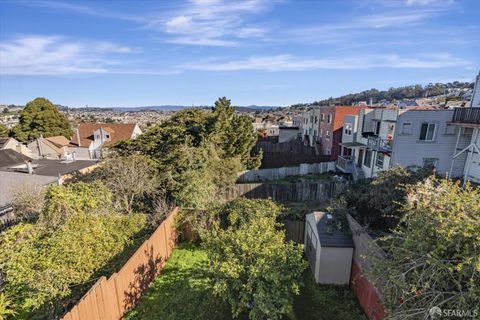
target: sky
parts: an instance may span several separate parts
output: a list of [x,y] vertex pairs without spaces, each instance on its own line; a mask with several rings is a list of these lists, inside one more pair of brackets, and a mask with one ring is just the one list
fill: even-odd
[[119,0],[77,1],[29,0],[0,0],[0,104],[24,104],[37,97],[46,97],[55,103],[72,107],[131,107],[161,105],[211,105],[218,97],[226,96],[236,105],[264,105],[285,106],[296,103],[313,101],[374,88],[381,89],[406,85],[473,80],[480,69],[480,0],[374,0],[370,1],[326,0],[193,0],[187,1]]

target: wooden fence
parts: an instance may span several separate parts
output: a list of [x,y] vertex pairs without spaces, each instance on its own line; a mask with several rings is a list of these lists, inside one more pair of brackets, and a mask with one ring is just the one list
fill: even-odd
[[295,242],[300,244],[304,244],[304,243],[305,221],[295,220],[286,220],[282,222],[285,226],[286,240],[289,241],[291,240]]
[[254,183],[238,184],[227,190],[225,196],[226,200],[232,200],[238,197],[244,197],[250,199],[266,199],[270,198],[275,201],[287,202],[310,201],[317,201],[324,202],[329,201],[343,190],[344,190],[348,182],[334,181],[327,181],[323,182],[315,182],[283,183]]
[[385,257],[385,252],[379,246],[374,243],[372,239],[355,219],[351,216],[347,215],[348,224],[352,232],[352,236],[355,246],[352,266],[352,270],[350,284],[363,310],[370,320],[382,320],[386,318],[385,306],[383,306],[380,292],[376,287],[374,283],[365,273],[373,266],[375,260],[374,257],[381,259]]
[[123,315],[136,304],[162,269],[166,261],[172,252],[176,242],[176,233],[174,223],[174,219],[178,212],[178,208],[175,208],[169,216],[141,246],[130,258],[120,270],[109,278],[101,277],[70,312],[63,317],[64,320],[117,320],[122,319]]
[[325,173],[336,170],[335,162],[320,162],[322,163],[305,164],[301,164],[297,166],[276,168],[265,169],[251,170],[241,172],[238,177],[238,181],[243,183],[248,182],[258,182],[279,180],[290,176],[294,176],[312,174],[318,174]]

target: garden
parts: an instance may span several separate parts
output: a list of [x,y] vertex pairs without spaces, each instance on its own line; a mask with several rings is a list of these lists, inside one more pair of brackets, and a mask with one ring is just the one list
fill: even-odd
[[[160,275],[153,283],[150,289],[137,306],[125,316],[125,320],[142,319],[163,319],[167,320],[182,319],[186,320],[193,319],[226,320],[232,319],[229,305],[213,293],[212,285],[209,279],[208,258],[206,251],[196,244],[189,242],[185,242],[178,245]],[[289,308],[283,319],[294,320],[329,320],[340,319],[349,320],[366,319],[357,301],[350,288],[316,284],[309,269],[303,272],[301,280],[303,284],[298,295],[294,297],[293,303]],[[247,314],[241,314],[239,319],[248,319]]]

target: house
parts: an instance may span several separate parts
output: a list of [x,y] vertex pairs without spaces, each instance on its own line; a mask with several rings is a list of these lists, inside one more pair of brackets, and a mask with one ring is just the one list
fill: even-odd
[[9,137],[2,137],[4,138],[0,138],[0,150],[9,149],[16,151],[28,157],[32,157],[31,152],[25,145],[13,138]]
[[304,113],[303,121],[301,130],[303,139],[308,145],[318,147],[321,154],[330,156],[330,160],[335,161],[340,154],[340,148],[339,144],[341,141],[343,125],[343,120],[345,115],[357,115],[361,109],[365,109],[365,107],[339,106],[321,106],[319,107],[315,107],[311,110]]
[[290,141],[298,138],[298,133],[299,127],[291,126],[279,126],[279,143]]
[[309,262],[312,272],[317,283],[343,285],[349,284],[353,257],[354,245],[351,234],[337,229],[338,222],[332,215],[322,212],[315,212],[306,215],[305,230],[305,252]]
[[344,116],[344,133],[341,144],[342,148],[342,153],[337,162],[337,167],[340,171],[351,173],[355,179],[366,177],[375,177],[379,172],[395,166],[407,167],[412,166],[421,167],[427,165],[433,165],[439,174],[448,174],[453,177],[462,175],[462,165],[451,166],[452,149],[457,139],[458,130],[451,122],[454,111],[450,110],[417,107],[405,109],[392,108],[382,109],[366,109],[361,111],[358,116]]
[[471,102],[471,106],[468,108],[455,108],[453,114],[452,123],[457,129],[457,133],[456,142],[453,149],[453,155],[451,161],[452,170],[455,170],[455,168],[460,167],[464,182],[470,181],[480,185],[480,72],[477,77]]
[[[82,161],[62,160],[40,159],[32,159],[13,150],[7,149],[0,151],[0,209],[8,207],[12,201],[15,191],[19,188],[32,188],[36,186],[44,186],[53,183],[61,183],[76,174],[84,173],[94,169],[98,165],[98,161],[86,160]],[[6,210],[0,210],[2,212]]]
[[55,159],[59,159],[64,158],[70,155],[69,147],[70,141],[63,136],[56,136],[52,137],[44,138],[42,137],[38,138],[31,142],[27,145],[32,153],[32,157],[37,158]]
[[75,159],[99,159],[103,157],[103,148],[107,146],[123,140],[132,139],[143,133],[137,124],[96,123],[81,123],[75,130],[74,134],[70,142],[69,147],[70,152],[75,155]]

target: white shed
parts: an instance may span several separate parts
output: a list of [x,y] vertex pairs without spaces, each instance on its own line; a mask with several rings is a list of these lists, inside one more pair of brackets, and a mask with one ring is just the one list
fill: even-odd
[[339,230],[333,216],[323,212],[316,212],[306,215],[305,236],[305,252],[311,267],[312,272],[317,283],[341,285],[349,284],[354,246],[352,238],[350,234]]

